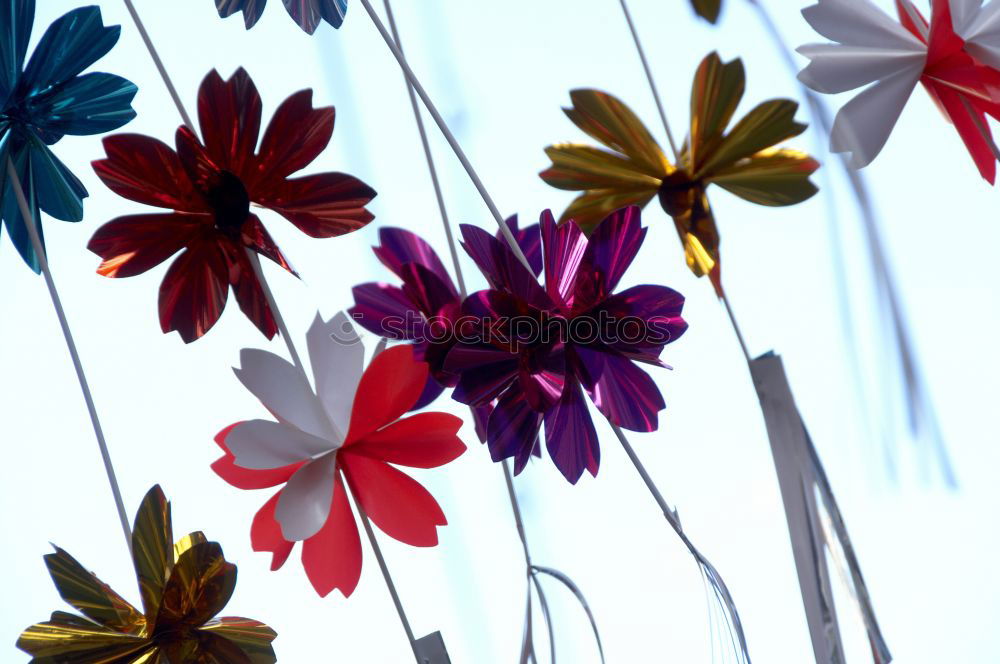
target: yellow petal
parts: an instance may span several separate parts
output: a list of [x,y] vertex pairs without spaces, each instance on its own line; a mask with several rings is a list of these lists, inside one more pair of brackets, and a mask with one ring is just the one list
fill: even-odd
[[51,621],[34,625],[25,630],[17,641],[17,647],[30,654],[39,662],[58,662],[62,664],[105,664],[142,661],[132,658],[153,647],[152,641],[139,636],[113,631],[83,618],[62,612],[54,612]]
[[185,551],[198,544],[204,543],[208,540],[201,531],[195,531],[178,540],[174,546],[173,559],[175,563]]
[[544,149],[552,162],[552,166],[541,173],[540,177],[549,185],[563,190],[578,191],[594,189],[625,189],[629,190],[648,189],[655,192],[661,182],[661,178],[651,176],[636,168],[633,161],[602,149],[584,145],[572,144],[558,144]]
[[565,223],[571,219],[576,223],[588,234],[602,221],[610,214],[618,209],[632,205],[643,207],[652,199],[655,193],[647,190],[626,192],[599,189],[589,191],[576,198],[565,211],[560,218],[559,223]]
[[220,545],[214,542],[204,542],[195,545],[183,552],[174,565],[163,591],[160,611],[156,618],[157,625],[180,623],[187,625],[200,625],[209,621],[227,604],[235,588],[237,572],[236,566],[226,561]]
[[152,621],[158,612],[164,587],[172,566],[174,553],[170,512],[170,506],[158,484],[152,488],[143,499],[134,522],[133,535],[133,559],[138,580],[145,614],[148,620]]
[[731,166],[738,161],[800,134],[806,129],[806,125],[796,122],[794,118],[799,105],[792,100],[778,99],[762,103],[753,109],[733,127],[714,151],[699,163],[695,178],[709,177],[717,170]]
[[582,130],[611,149],[624,155],[634,162],[636,170],[653,177],[663,177],[670,173],[670,166],[662,150],[636,115],[623,102],[611,95],[594,89],[578,89],[570,92],[573,107],[564,110],[568,117]]
[[104,626],[123,633],[140,634],[145,626],[145,617],[92,573],[83,568],[71,555],[56,546],[55,553],[46,555],[44,559],[57,590],[62,598],[89,618]]
[[270,644],[276,637],[276,633],[266,625],[257,621],[243,618],[226,617],[203,626],[201,630],[225,639],[237,646],[247,657],[252,664],[272,664],[277,660]]
[[687,265],[696,276],[701,277],[709,274],[719,262],[719,251],[720,237],[706,195],[702,191],[696,199],[694,206],[685,213],[674,217],[675,226],[684,248]]
[[796,204],[808,199],[817,192],[817,187],[808,179],[820,164],[806,153],[789,149],[770,149],[742,160],[731,167],[718,172],[707,180],[750,202],[771,206],[784,206]]
[[701,169],[701,165],[714,152],[743,95],[745,87],[745,76],[742,63],[739,59],[723,64],[717,53],[713,52],[704,58],[696,72],[692,88],[691,103],[691,129],[689,141],[692,167],[695,172]]

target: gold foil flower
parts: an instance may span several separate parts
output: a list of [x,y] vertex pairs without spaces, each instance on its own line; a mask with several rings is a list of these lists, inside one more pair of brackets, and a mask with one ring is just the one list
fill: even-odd
[[803,202],[818,191],[808,178],[819,166],[818,162],[804,152],[773,146],[804,131],[806,126],[793,120],[799,104],[785,98],[760,103],[725,133],[745,90],[745,72],[739,58],[724,64],[714,51],[701,62],[694,79],[691,98],[691,128],[675,166],[635,114],[619,98],[594,89],[571,90],[572,107],[563,110],[579,128],[611,150],[568,142],[545,148],[553,165],[540,174],[547,183],[559,189],[584,192],[563,212],[560,223],[572,219],[588,233],[612,211],[631,205],[644,206],[657,196],[664,210],[672,217],[684,247],[688,267],[698,276],[709,275],[718,295],[722,296],[719,258],[719,235],[705,190],[712,183],[746,200],[766,206],[785,206]]
[[220,544],[207,541],[202,532],[194,532],[173,544],[170,507],[160,487],[155,485],[145,496],[135,520],[132,542],[132,553],[144,611],[137,610],[62,549],[45,556],[46,565],[62,598],[82,613],[83,617],[56,610],[49,621],[31,626],[22,633],[16,645],[33,656],[32,663],[61,664],[273,664],[276,659],[270,644],[277,634],[261,622],[242,618],[211,619],[226,605],[235,588],[237,567],[225,560]]

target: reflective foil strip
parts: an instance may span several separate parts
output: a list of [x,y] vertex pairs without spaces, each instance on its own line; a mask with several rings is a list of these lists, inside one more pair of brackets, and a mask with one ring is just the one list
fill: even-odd
[[[855,598],[865,624],[875,664],[888,664],[892,659],[878,625],[862,575],[841,515],[824,470],[796,406],[781,358],[769,352],[750,362],[750,369],[764,416],[786,515],[799,582],[817,664],[843,664],[845,660],[834,603],[825,549],[838,545],[848,568]],[[831,542],[824,531],[818,501],[822,502],[838,542]]]
[[451,664],[441,632],[434,632],[415,641],[413,645],[421,664]]

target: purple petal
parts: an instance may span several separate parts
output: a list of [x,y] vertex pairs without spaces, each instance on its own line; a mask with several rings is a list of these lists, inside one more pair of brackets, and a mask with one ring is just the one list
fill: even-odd
[[566,365],[565,348],[561,343],[553,347],[544,346],[522,352],[523,361],[519,363],[519,386],[532,408],[543,412],[556,403],[563,392],[566,380]]
[[434,401],[444,391],[445,387],[438,382],[432,375],[429,375],[423,391],[416,403],[409,411],[415,411],[425,407]]
[[641,227],[641,212],[639,207],[631,206],[616,211],[604,219],[590,236],[586,254],[581,269],[594,275],[597,301],[611,294],[639,251],[646,234],[646,229]]
[[487,426],[487,441],[491,456],[495,463],[511,457],[515,458],[514,469],[516,475],[523,470],[535,449],[542,420],[542,415],[530,408],[520,390],[510,389],[503,394],[489,418]]
[[[542,270],[542,260],[540,228],[536,223],[521,230],[518,229],[518,216],[515,214],[506,219],[505,223],[511,231],[521,250],[531,266],[536,277],[540,275]],[[502,233],[498,232],[495,236],[499,241],[503,241]]]
[[457,297],[457,292],[449,275],[433,248],[425,241],[414,233],[400,228],[388,227],[382,227],[379,232],[380,247],[373,247],[373,251],[382,263],[401,278],[405,278],[401,272],[402,266],[408,263],[416,263],[423,266],[433,272]]
[[529,304],[539,309],[552,309],[552,303],[534,275],[529,273],[506,244],[501,242],[485,231],[475,226],[464,224],[461,226],[463,237],[462,246],[480,269],[493,289],[504,290],[522,299]]
[[683,295],[665,286],[641,285],[633,287],[607,298],[599,307],[614,323],[611,334],[603,341],[616,348],[633,352],[651,352],[658,354],[660,349],[680,337],[687,329],[688,325],[681,315],[685,299]]
[[575,484],[579,479],[586,468],[593,476],[597,476],[600,460],[600,451],[598,437],[578,380],[569,380],[562,396],[554,407],[545,412],[544,418],[546,445],[553,462],[571,484]]
[[475,431],[481,443],[485,443],[487,439],[487,424],[490,416],[494,408],[494,404],[492,402],[485,405],[471,408],[471,412],[473,419]]
[[547,210],[540,215],[540,233],[543,244],[546,293],[552,300],[565,308],[572,308],[577,276],[588,242],[581,229],[574,222],[568,222],[558,227],[551,211]]
[[577,346],[573,349],[582,366],[581,379],[595,405],[611,423],[632,431],[647,432],[656,430],[658,425],[658,412],[666,407],[657,386],[649,375],[626,358],[611,349],[601,350]]
[[404,281],[402,288],[409,298],[428,318],[437,315],[440,310],[449,305],[457,304],[461,300],[450,284],[445,282],[432,270],[418,263],[407,263],[399,268],[398,276]]
[[518,360],[516,355],[490,346],[457,344],[449,351],[445,364],[445,370],[459,376],[458,384],[452,394],[453,399],[462,403],[475,406],[485,405],[497,398],[517,376]]
[[352,290],[356,305],[347,311],[352,319],[370,332],[389,339],[400,340],[411,340],[417,337],[424,324],[422,315],[417,306],[400,288],[386,283],[366,283],[356,286]]

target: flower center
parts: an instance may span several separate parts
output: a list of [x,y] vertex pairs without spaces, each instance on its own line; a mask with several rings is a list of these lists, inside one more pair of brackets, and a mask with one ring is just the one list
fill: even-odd
[[673,217],[683,215],[693,207],[696,199],[700,192],[701,186],[699,182],[691,180],[687,173],[681,170],[677,170],[662,181],[658,194],[659,201],[665,212]]
[[248,193],[241,180],[236,175],[224,170],[219,172],[206,193],[206,197],[214,212],[216,227],[221,231],[232,234],[239,233],[250,212],[250,201]]

